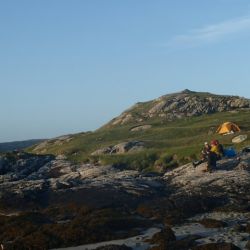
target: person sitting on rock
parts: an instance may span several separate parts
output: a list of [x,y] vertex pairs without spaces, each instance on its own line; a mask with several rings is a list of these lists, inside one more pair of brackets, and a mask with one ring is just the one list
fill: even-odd
[[202,151],[203,158],[203,162],[207,162],[207,166],[205,170],[203,171],[205,172],[209,172],[211,173],[213,168],[216,168],[217,155],[212,149],[212,148],[214,144],[209,145],[207,142],[205,142],[204,147],[204,149]]
[[[193,161],[193,166],[197,167],[196,166],[202,163],[207,162],[207,165],[205,170],[202,171],[207,172],[212,172],[212,169],[215,168],[216,168],[217,154],[215,152],[211,150],[212,148],[207,141],[206,143],[205,141],[204,146],[201,152],[201,160],[194,162]],[[213,144],[214,146],[214,141]]]
[[212,169],[215,168],[216,168],[217,162],[217,160],[220,160],[224,155],[224,151],[223,147],[219,142],[218,140],[212,140],[211,143],[210,149],[208,155],[208,162],[207,169],[204,171],[212,172]]
[[204,147],[201,152],[202,156],[202,161],[204,162],[208,160],[209,153],[211,149],[211,146],[207,143],[209,142],[205,142],[204,145]]
[[220,144],[218,140],[212,140],[210,146],[208,142],[204,142],[204,146],[201,152],[201,160],[192,162],[194,167],[195,167],[200,164],[206,162],[207,162],[207,168],[203,171],[206,172],[212,172],[212,168],[216,168],[216,164],[217,160],[221,159],[224,154],[223,146]]
[[210,172],[210,174],[215,167],[216,169],[217,156],[218,155],[214,152],[210,150],[208,154],[207,164],[207,168],[206,168],[205,172]]
[[220,160],[224,155],[224,150],[222,144],[220,144],[218,140],[212,140],[211,143],[211,152],[214,152],[216,154],[217,160]]
[[201,160],[195,161],[193,162],[193,166],[195,167],[202,163],[206,162],[207,160],[208,162],[208,158],[211,147],[210,146],[207,141],[206,143],[205,141],[204,146],[201,152]]

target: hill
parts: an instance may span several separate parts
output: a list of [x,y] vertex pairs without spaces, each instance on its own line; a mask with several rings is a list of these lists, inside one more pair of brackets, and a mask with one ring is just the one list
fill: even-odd
[[[226,146],[233,146],[231,140],[234,135],[224,136],[215,135],[215,130],[222,122],[229,121],[237,123],[242,128],[242,133],[247,134],[249,138],[250,124],[249,118],[250,108],[250,100],[243,97],[218,95],[207,93],[185,90],[178,93],[169,94],[148,102],[138,103],[96,131],[64,136],[46,141],[30,149],[29,152],[41,154],[50,154],[61,155],[74,162],[94,163],[102,165],[111,164],[118,166],[132,169],[159,170],[163,168],[180,165],[198,157],[199,153],[204,141],[209,141],[215,138],[220,140]],[[248,139],[242,144],[234,146],[238,149],[249,144],[249,139]]]

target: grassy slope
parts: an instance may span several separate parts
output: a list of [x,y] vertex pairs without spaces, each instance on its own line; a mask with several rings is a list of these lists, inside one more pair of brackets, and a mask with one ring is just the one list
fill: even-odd
[[[214,133],[216,129],[222,122],[229,121],[237,123],[242,129],[241,134],[248,134],[248,138],[250,137],[250,122],[249,117],[250,111],[242,111],[237,113],[227,112],[188,118],[171,122],[164,122],[159,119],[150,120],[147,124],[151,124],[152,128],[148,130],[135,132],[131,132],[130,128],[139,124],[132,124],[114,127],[104,127],[92,133],[83,133],[74,135],[74,139],[62,145],[51,145],[46,147],[46,153],[59,154],[65,154],[71,160],[77,162],[84,162],[97,160],[101,160],[102,164],[119,163],[123,163],[132,168],[148,168],[153,166],[155,161],[165,155],[177,155],[179,163],[185,162],[185,159],[198,157],[199,153],[204,141],[209,141],[213,139],[218,139],[226,146],[232,146],[231,140],[235,135],[220,136]],[[89,156],[92,152],[103,147],[112,145],[129,140],[140,140],[146,142],[146,148],[143,152],[129,153],[122,155],[109,155],[98,157]],[[248,139],[245,142],[234,146],[238,149],[250,144],[250,140]]]

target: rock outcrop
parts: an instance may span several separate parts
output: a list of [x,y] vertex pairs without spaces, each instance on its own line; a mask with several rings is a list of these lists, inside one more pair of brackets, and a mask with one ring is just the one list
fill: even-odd
[[71,135],[65,135],[63,136],[58,137],[51,139],[45,140],[41,143],[40,143],[36,146],[35,146],[33,150],[34,152],[38,152],[43,154],[47,153],[47,149],[45,149],[49,146],[61,146],[69,142],[73,139],[73,136]]
[[130,131],[134,132],[147,130],[151,128],[153,126],[151,125],[140,125],[142,126],[137,126],[130,129]]
[[103,148],[97,150],[92,153],[91,155],[95,155],[110,154],[122,154],[127,152],[138,151],[139,151],[145,148],[145,146],[144,142],[140,141],[130,141],[128,142],[123,142],[116,145]]
[[203,172],[206,167],[206,163],[204,163],[195,168],[190,164],[179,167],[174,170],[167,173],[163,177],[167,183],[171,183],[171,185],[175,191],[172,195],[176,200],[183,196],[190,197],[205,197],[217,200],[221,206],[227,205],[236,209],[247,209],[250,205],[250,195],[246,192],[250,187],[250,174],[249,170],[250,162],[250,154],[243,154],[240,159],[230,158],[232,159],[224,159],[218,162],[216,170],[215,168],[212,173]]
[[[13,211],[41,211],[40,214],[31,215],[37,219],[35,220],[29,218],[27,222],[33,224],[42,222],[46,226],[33,228],[40,233],[35,234],[44,245],[45,250],[48,243],[50,247],[59,246],[61,241],[53,241],[59,237],[64,237],[64,245],[94,243],[90,239],[97,241],[133,236],[140,234],[139,228],[149,229],[152,225],[164,229],[154,238],[159,240],[159,244],[170,249],[188,249],[197,245],[202,245],[202,239],[207,231],[207,242],[211,243],[208,233],[215,229],[210,227],[218,227],[222,230],[232,227],[232,222],[225,223],[216,218],[206,218],[196,219],[194,226],[205,231],[203,236],[195,235],[187,230],[181,231],[177,226],[173,227],[176,223],[183,224],[187,218],[214,210],[242,214],[249,214],[250,204],[249,190],[250,186],[250,153],[245,152],[237,159],[232,158],[220,160],[212,173],[203,172],[206,164],[202,164],[194,168],[191,163],[177,168],[162,175],[147,175],[134,170],[123,170],[110,166],[96,166],[92,164],[74,164],[61,157],[56,158],[50,155],[41,156],[24,153],[13,153],[0,157],[0,200],[2,216]],[[240,231],[235,237],[236,246],[243,246],[239,239],[244,238],[244,245],[250,238],[247,227],[250,221],[247,216],[243,223],[239,224],[245,234],[241,235]],[[60,235],[52,236],[46,230],[51,227],[60,230]],[[19,241],[8,242],[9,234],[2,234],[0,240],[4,240],[9,244],[17,244]],[[91,230],[81,231],[81,224],[90,225]],[[220,244],[223,236],[216,234],[215,238]],[[197,223],[206,224],[208,228],[200,228]],[[78,238],[66,237],[69,229],[69,235],[77,235]],[[110,213],[110,209],[117,210],[114,214]],[[102,233],[108,229],[108,236]],[[180,238],[180,233],[186,237]],[[38,244],[34,241],[28,244]],[[54,222],[53,217],[59,218]],[[100,210],[104,218],[100,217]],[[237,215],[238,221],[242,219]],[[22,220],[17,216],[17,221]],[[121,211],[118,217],[117,211]],[[53,237],[49,241],[47,237]],[[11,220],[15,222],[15,217]],[[234,224],[235,229],[238,224]]]
[[240,159],[224,159],[219,162],[216,169],[211,173],[203,173],[206,162],[194,168],[191,163],[177,168],[166,173],[162,177],[158,175],[144,175],[138,171],[134,170],[121,170],[111,166],[96,166],[92,164],[74,164],[60,157],[56,158],[50,155],[36,155],[24,153],[13,153],[0,157],[0,194],[1,200],[12,194],[20,198],[32,196],[33,198],[35,192],[67,192],[71,190],[90,189],[104,189],[142,196],[152,194],[162,196],[162,190],[168,190],[167,197],[172,199],[176,207],[182,207],[186,201],[191,197],[199,197],[217,199],[221,205],[228,204],[238,207],[250,207],[250,197],[248,191],[250,187],[250,153],[244,153]]
[[[85,164],[75,165],[66,160],[47,155],[42,156],[23,153],[21,154],[14,154],[0,158],[0,198],[3,208],[16,207],[19,200],[30,203],[39,202],[39,197],[43,196],[43,202],[49,202],[47,195],[53,193],[55,196],[68,195],[64,193],[83,191],[90,194],[86,196],[86,202],[88,202],[89,195],[92,195],[94,204],[102,205],[102,202],[109,204],[113,202],[111,192],[119,194],[122,203],[123,197],[127,199],[130,195],[138,197],[145,196],[158,193],[163,186],[158,177],[142,177],[138,171],[130,170],[121,171],[111,166],[97,166],[90,164]],[[95,195],[103,195],[104,200],[94,199]]]

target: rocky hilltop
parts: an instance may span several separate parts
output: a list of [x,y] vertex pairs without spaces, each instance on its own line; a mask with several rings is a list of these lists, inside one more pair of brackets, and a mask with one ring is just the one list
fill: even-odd
[[185,117],[200,116],[198,115],[209,114],[220,112],[231,111],[239,109],[250,109],[250,100],[242,97],[235,96],[217,95],[209,93],[201,92],[195,92],[187,89],[179,93],[168,94],[160,97],[154,100],[147,102],[141,102],[136,104],[129,109],[125,111],[119,116],[111,121],[108,126],[120,125],[137,122],[140,123],[151,119],[158,118],[169,121],[176,119],[180,119]]

